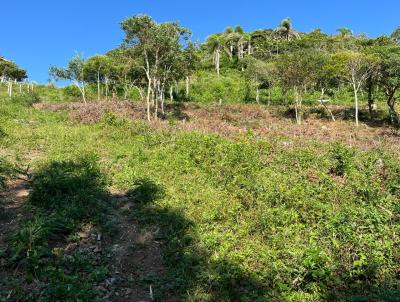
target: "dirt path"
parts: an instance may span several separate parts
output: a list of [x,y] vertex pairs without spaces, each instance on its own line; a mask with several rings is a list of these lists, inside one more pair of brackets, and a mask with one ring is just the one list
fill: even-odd
[[[29,184],[27,180],[19,179],[8,181],[6,189],[0,192],[0,205],[1,209],[0,218],[0,296],[4,296],[12,302],[12,297],[15,291],[15,287],[12,281],[18,278],[16,270],[12,272],[8,269],[8,259],[1,256],[5,251],[7,238],[14,233],[21,219],[27,216],[23,207],[29,195]],[[29,290],[27,287],[25,290]]]
[[[117,284],[113,290],[111,285],[112,292],[109,296],[110,301],[153,301],[156,296],[158,290],[152,281],[158,279],[166,272],[162,262],[161,243],[156,241],[153,236],[158,232],[155,230],[145,232],[140,229],[129,215],[130,211],[134,211],[134,206],[123,193],[115,193],[112,195],[113,203],[117,206],[113,216],[117,220],[118,234],[112,238],[104,238],[112,248],[113,252],[113,256],[110,262],[109,267],[113,280],[106,280],[106,284],[103,284],[103,289],[108,283]],[[163,301],[177,301],[172,297],[167,297],[163,296]]]
[[[141,230],[134,221],[130,214],[134,210],[134,206],[123,193],[111,193],[110,202],[115,206],[109,218],[113,221],[115,232],[110,235],[102,235],[94,228],[90,226],[85,226],[80,233],[81,239],[79,243],[71,243],[64,247],[66,253],[72,253],[80,249],[89,249],[107,259],[106,263],[109,273],[106,279],[96,286],[106,301],[126,301],[149,302],[157,298],[160,289],[155,288],[155,281],[166,272],[162,262],[161,243],[155,240],[154,236],[157,231],[145,232]],[[1,256],[1,252],[6,250],[7,238],[15,232],[20,221],[26,219],[29,213],[23,209],[29,195],[29,182],[21,179],[8,181],[8,187],[0,193],[1,207],[5,209],[0,214],[0,296],[7,297],[5,301],[13,301],[14,292],[12,279],[22,285],[22,291],[30,291],[30,285],[24,284],[24,276],[9,270],[7,264],[8,260]],[[163,296],[162,301],[178,301],[174,298]]]
[[0,247],[4,247],[5,241],[8,235],[12,234],[16,228],[18,224],[19,219],[23,216],[23,207],[29,195],[29,184],[27,180],[19,179],[8,181],[6,189],[2,192],[0,192],[0,199],[2,204],[3,212],[1,213],[0,224]]
[[[109,271],[108,277],[96,287],[107,301],[125,301],[150,302],[156,300],[160,293],[160,289],[156,288],[155,282],[161,278],[166,271],[163,265],[161,249],[161,243],[156,241],[154,237],[158,230],[146,231],[141,230],[135,222],[131,214],[135,210],[135,206],[125,194],[120,192],[112,192],[109,196],[109,201],[113,206],[112,212],[108,217],[114,230],[109,234],[100,234],[98,230],[90,226],[84,227],[80,233],[81,239],[80,243],[72,249],[88,249],[99,253],[108,258],[106,265]],[[161,301],[178,301],[172,296],[166,296],[164,294]]]

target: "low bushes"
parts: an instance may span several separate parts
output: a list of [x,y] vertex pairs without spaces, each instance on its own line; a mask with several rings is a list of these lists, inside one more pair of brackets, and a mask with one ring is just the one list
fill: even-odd
[[243,76],[239,72],[229,71],[229,74],[222,74],[219,76],[212,72],[200,71],[195,73],[191,80],[190,93],[190,99],[191,99],[197,102],[206,103],[217,103],[221,101],[223,103],[239,103],[248,101],[250,90]]

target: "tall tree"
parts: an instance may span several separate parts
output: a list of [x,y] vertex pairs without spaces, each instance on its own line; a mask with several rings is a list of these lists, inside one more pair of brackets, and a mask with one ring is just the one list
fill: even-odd
[[268,88],[269,97],[268,98],[268,105],[270,102],[270,89],[272,82],[274,71],[274,67],[275,67],[273,63],[268,63],[264,61],[254,58],[250,56],[246,58],[245,62],[246,64],[246,75],[249,80],[255,83],[256,89],[256,102],[259,103],[260,101],[260,88],[264,86]]
[[342,38],[347,38],[351,37],[353,33],[352,30],[346,27],[341,27],[337,29],[337,31]]
[[182,50],[181,39],[188,40],[190,32],[175,22],[157,23],[151,18],[145,15],[138,15],[127,19],[122,22],[121,26],[125,33],[124,43],[126,47],[131,47],[140,55],[141,61],[139,64],[146,74],[147,84],[147,112],[148,120],[151,121],[150,107],[152,101],[154,104],[154,115],[157,119],[159,101],[163,100],[165,92],[165,86],[177,62],[179,55]]
[[289,41],[300,38],[300,34],[296,31],[293,29],[292,24],[290,18],[283,19],[279,26],[275,29],[275,33],[278,37],[283,39],[287,41]]
[[379,79],[380,85],[386,96],[389,113],[390,118],[392,123],[398,126],[400,125],[400,122],[398,114],[395,108],[396,102],[396,94],[400,88],[400,46],[392,46],[380,48],[376,52],[380,58],[380,77]]
[[96,55],[89,58],[88,59],[85,65],[85,77],[88,82],[95,82],[97,85],[97,98],[99,102],[101,98],[101,84],[107,80],[107,76],[110,68],[110,64],[111,64],[110,60],[107,56],[103,55]]
[[375,71],[378,66],[378,61],[376,57],[372,55],[368,55],[361,53],[349,51],[343,51],[333,55],[332,58],[331,65],[337,72],[338,77],[352,86],[354,96],[355,112],[355,117],[356,125],[359,126],[359,99],[358,95],[360,90],[365,83],[368,79]]
[[210,36],[209,36],[205,44],[206,49],[210,52],[212,56],[212,60],[215,67],[216,72],[219,77],[220,73],[220,67],[221,51],[224,47],[225,41],[225,37],[221,34],[214,34]]
[[[193,43],[189,42],[185,49],[184,48],[182,59],[182,67],[181,71],[183,72],[185,79],[186,94],[186,98],[188,98],[190,93],[190,80],[191,82],[190,76],[196,68],[198,64],[200,59],[198,55],[198,51],[199,49],[197,45]],[[174,74],[174,80],[178,80],[179,78],[179,72]]]
[[282,55],[276,60],[276,69],[277,75],[282,85],[287,89],[293,89],[295,104],[295,110],[296,120],[299,125],[302,121],[302,106],[303,94],[307,86],[309,86],[317,81],[319,68],[316,62],[313,52],[303,50],[288,54]]
[[397,28],[393,31],[393,32],[390,37],[391,37],[393,41],[398,42],[400,42],[400,27],[399,27]]
[[18,65],[12,62],[5,59],[1,59],[3,60],[0,60],[0,76],[2,80],[3,81],[7,81],[8,85],[7,84],[9,98],[10,97],[12,97],[13,89],[13,82],[19,82],[27,78],[27,76],[26,71],[18,67]]
[[54,66],[50,67],[49,73],[56,81],[60,80],[64,80],[71,81],[79,90],[82,96],[84,103],[87,104],[85,88],[86,86],[85,71],[84,73],[85,67],[85,60],[82,56],[76,55],[71,60],[66,68],[62,68]]

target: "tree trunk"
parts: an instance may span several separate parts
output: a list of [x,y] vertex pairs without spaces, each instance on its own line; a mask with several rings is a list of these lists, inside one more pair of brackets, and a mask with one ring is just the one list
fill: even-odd
[[146,101],[147,103],[147,117],[149,122],[151,121],[150,110],[150,103],[151,87],[151,79],[148,79],[148,85]]
[[323,88],[321,89],[321,93],[320,102],[321,104],[330,115],[333,122],[334,120],[335,122],[335,118],[332,112],[323,101],[324,101],[324,97],[325,89]]
[[82,95],[85,106],[87,104],[85,91],[85,87],[83,84],[82,89]]
[[12,96],[13,84],[11,80],[10,80],[8,84],[8,94],[11,99]]
[[299,90],[296,86],[294,89],[295,99],[295,111],[296,121],[298,125],[301,125],[301,98]]
[[271,102],[271,85],[269,85],[268,90],[268,104],[266,105],[270,106]]
[[220,51],[218,50],[216,50],[216,59],[215,57],[216,63],[215,61],[217,75],[219,76],[220,74]]
[[190,97],[189,96],[190,80],[189,76],[186,76],[186,98]]
[[258,105],[259,103],[260,97],[260,93],[259,88],[257,85],[256,92],[256,101]]
[[105,85],[106,87],[105,88],[106,100],[108,100],[109,87],[108,84],[109,81],[107,77],[105,79]]
[[98,69],[97,76],[97,83],[98,97],[98,101],[100,101],[100,72]]
[[81,93],[82,99],[85,105],[87,104],[85,92],[85,87],[83,84],[82,87],[77,83],[74,83]]
[[395,109],[395,103],[396,99],[395,98],[395,94],[393,93],[394,94],[390,94],[388,98],[387,103],[388,106],[390,119],[392,124],[398,126],[400,125],[399,117]]
[[161,94],[161,106],[162,114],[165,115],[164,106],[164,104],[165,96],[163,92]]
[[371,120],[375,117],[374,116],[373,106],[374,104],[373,87],[371,79],[369,79],[367,83],[368,89],[368,106],[370,118]]
[[156,91],[154,91],[154,99],[155,97],[154,102],[155,100],[154,104],[155,108],[154,113],[155,120],[159,119],[158,118],[158,106],[159,96],[160,98],[159,93],[160,93],[159,86],[159,82],[158,82],[155,87],[156,87]]
[[355,84],[353,84],[354,95],[355,107],[355,115],[356,125],[358,128],[359,124],[359,114],[358,97],[358,90]]
[[173,87],[171,84],[169,93],[171,102],[173,102],[174,99],[173,94]]
[[157,90],[157,85],[158,81],[154,76],[153,81],[152,97],[151,99],[153,108],[155,106],[156,98],[157,100],[157,95],[158,91]]

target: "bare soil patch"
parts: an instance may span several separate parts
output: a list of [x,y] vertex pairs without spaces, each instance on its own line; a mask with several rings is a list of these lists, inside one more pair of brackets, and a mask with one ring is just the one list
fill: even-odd
[[[279,108],[275,108],[250,104],[199,105],[192,103],[166,104],[166,114],[156,121],[152,121],[149,125],[158,130],[187,131],[197,131],[214,133],[230,137],[251,132],[259,138],[270,139],[282,138],[286,140],[307,141],[312,140],[325,143],[340,142],[350,146],[357,146],[364,149],[384,147],[396,151],[400,151],[400,132],[384,122],[379,120],[371,121],[367,119],[357,128],[349,115],[351,111],[351,107],[335,106],[330,107],[336,118],[335,123],[324,115],[324,110],[320,107],[309,108],[302,125],[296,125],[289,112]],[[35,108],[56,111],[67,110],[70,118],[81,123],[94,123],[100,120],[105,112],[113,112],[119,116],[134,120],[146,120],[146,115],[144,103],[123,101],[104,101],[90,103],[86,105],[79,103],[45,104],[38,104]]]

